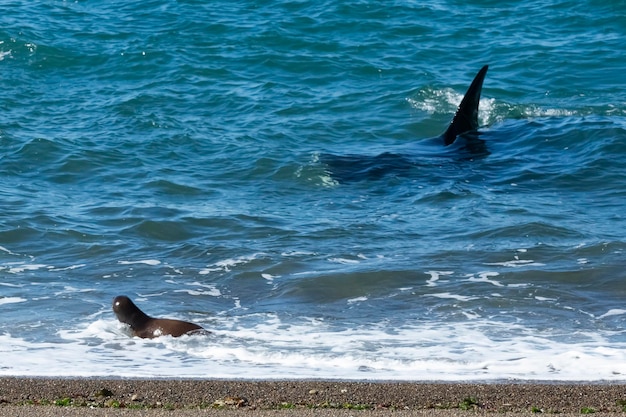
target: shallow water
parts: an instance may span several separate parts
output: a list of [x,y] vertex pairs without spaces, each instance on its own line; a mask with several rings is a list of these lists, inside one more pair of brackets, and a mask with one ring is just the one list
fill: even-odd
[[[623,380],[626,371],[624,294],[626,113],[624,94],[626,23],[623,3],[551,1],[511,2],[299,2],[250,3],[242,6],[227,2],[47,3],[13,2],[0,17],[1,158],[0,265],[0,375],[100,375],[186,377],[490,380],[496,379]],[[109,307],[113,297],[125,293],[149,314],[192,320],[213,331],[211,336],[140,340],[130,338]],[[468,152],[466,139],[443,149],[435,138],[444,131],[475,72],[489,63],[480,110],[482,152]],[[324,161],[326,155],[366,162],[385,151],[394,156],[370,172],[343,178]]]

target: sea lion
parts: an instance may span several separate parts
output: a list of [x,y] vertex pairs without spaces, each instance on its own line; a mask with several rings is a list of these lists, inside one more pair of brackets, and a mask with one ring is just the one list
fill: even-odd
[[112,308],[117,317],[120,322],[128,324],[132,331],[133,335],[142,338],[153,338],[164,335],[170,335],[174,337],[178,337],[185,334],[201,333],[208,332],[200,326],[193,323],[179,320],[154,318],[147,315],[137,307],[129,297],[125,296],[116,296],[113,301]]

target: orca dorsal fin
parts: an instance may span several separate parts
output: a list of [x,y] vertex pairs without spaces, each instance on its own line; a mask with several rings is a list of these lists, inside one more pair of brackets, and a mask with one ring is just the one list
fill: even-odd
[[471,84],[461,102],[448,128],[442,136],[443,136],[445,146],[451,145],[456,140],[457,136],[467,132],[478,130],[478,109],[483,82],[489,66],[485,64],[477,74]]

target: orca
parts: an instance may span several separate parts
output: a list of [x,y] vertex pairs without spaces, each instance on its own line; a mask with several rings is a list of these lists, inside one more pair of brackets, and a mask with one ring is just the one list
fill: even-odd
[[[416,166],[415,156],[395,153],[386,152],[375,156],[349,155],[342,156],[327,154],[320,155],[320,161],[329,168],[328,173],[332,178],[342,182],[358,181],[364,179],[377,179],[391,173],[401,176],[409,175]],[[470,85],[457,109],[455,114],[445,132],[434,139],[446,148],[455,143],[460,136],[467,139],[464,143],[464,150],[472,158],[488,154],[485,144],[479,137],[478,109],[484,80],[489,66],[485,65],[478,72]]]

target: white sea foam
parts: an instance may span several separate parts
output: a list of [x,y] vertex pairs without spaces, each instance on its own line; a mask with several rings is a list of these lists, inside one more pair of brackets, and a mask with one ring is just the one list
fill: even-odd
[[84,267],[87,265],[85,264],[80,264],[76,265],[72,265],[65,267],[50,267],[49,271],[55,272],[72,270]]
[[603,318],[613,316],[626,314],[626,310],[622,309],[611,309],[604,314],[599,316],[598,318]]
[[464,296],[447,292],[443,292],[445,293],[437,293],[425,294],[425,296],[438,298],[445,299],[454,299],[460,301],[470,301],[478,298],[477,297],[465,296]]
[[249,256],[244,256],[235,258],[231,258],[219,261],[200,270],[198,274],[205,275],[215,272],[222,271],[227,272],[231,271],[233,267],[247,264],[264,255],[261,253],[256,253]]
[[545,266],[545,264],[533,261],[534,260],[527,260],[519,259],[516,255],[513,260],[501,262],[490,263],[486,263],[486,265],[495,266],[500,266],[516,268],[522,267],[533,266]]
[[490,277],[494,277],[499,275],[499,273],[495,272],[482,272],[478,274],[478,277],[472,274],[468,275],[468,277],[467,281],[470,282],[479,282],[488,283],[494,285],[494,286],[503,287],[504,285],[500,282],[496,280],[490,279]]
[[35,271],[40,269],[49,268],[49,266],[44,264],[30,264],[18,262],[14,263],[8,263],[3,266],[0,269],[4,269],[7,273],[18,274],[27,271]]
[[274,279],[278,277],[270,274],[264,273],[263,274],[262,272],[261,277],[268,281],[268,285],[269,284],[273,283]]
[[[451,271],[427,271],[426,273],[430,275],[431,277],[427,281],[427,286],[436,286],[437,281],[439,281],[441,276],[446,276],[451,275],[454,273]],[[446,281],[441,281],[444,282],[448,282]]]
[[[63,341],[59,343],[29,341],[6,334],[0,335],[0,351],[3,358],[0,375],[41,376],[89,376],[154,377],[299,379],[314,378],[386,380],[498,380],[507,379],[576,381],[581,380],[605,380],[616,381],[626,379],[626,344],[611,342],[600,334],[593,335],[578,334],[575,342],[560,341],[549,335],[516,324],[487,322],[476,319],[462,323],[417,323],[389,332],[384,324],[358,328],[337,330],[324,320],[304,318],[297,322],[285,323],[276,316],[255,314],[245,317],[230,318],[219,315],[213,334],[178,338],[164,337],[148,340],[129,337],[124,326],[112,320],[95,320],[82,328],[58,332]],[[499,336],[502,332],[518,335],[513,338]]]
[[[425,97],[419,100],[411,98],[406,99],[413,108],[429,113],[440,113],[453,114],[463,98],[464,94],[451,89],[441,89],[439,90],[425,90],[420,93]],[[480,102],[478,118],[481,125],[485,125],[489,123],[489,116],[494,113],[496,103],[495,99],[483,97]]]
[[19,303],[27,301],[28,300],[20,297],[0,297],[0,305],[6,304],[10,304]]
[[147,260],[125,261],[123,260],[118,261],[118,263],[124,265],[143,264],[152,266],[156,266],[161,264],[161,262],[162,261],[149,259]]
[[357,297],[350,299],[347,300],[347,303],[350,304],[366,301],[367,301],[368,298],[364,296],[360,296],[362,297]]
[[5,252],[8,254],[13,255],[20,255],[15,253],[3,246],[0,246],[0,251]]
[[17,284],[2,282],[0,282],[0,286],[10,287],[15,288],[20,288],[25,286],[25,284]]
[[344,258],[337,257],[333,258],[328,258],[329,262],[343,264],[359,264],[357,263],[361,262],[355,259],[350,259]]
[[534,298],[539,301],[557,301],[557,299],[555,298],[543,297],[539,296],[535,296]]
[[191,295],[206,295],[214,297],[218,297],[222,295],[221,291],[214,285],[208,284],[204,284],[196,281],[196,282],[187,283],[186,285],[200,289],[181,288],[173,291],[176,292],[182,292],[187,293]]
[[291,251],[287,252],[283,252],[282,251],[281,256],[287,257],[298,256],[308,256],[315,255],[315,252],[299,251]]

